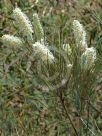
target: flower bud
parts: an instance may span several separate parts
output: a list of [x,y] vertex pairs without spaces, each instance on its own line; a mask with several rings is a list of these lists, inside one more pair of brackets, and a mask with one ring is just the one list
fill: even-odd
[[44,38],[44,34],[43,29],[41,25],[40,20],[37,14],[35,14],[37,13],[33,14],[33,24],[35,33],[37,40],[40,40]]
[[66,54],[71,55],[72,51],[69,44],[63,44],[63,49],[68,53]]
[[67,69],[68,73],[70,73],[73,66],[72,64],[67,64]]

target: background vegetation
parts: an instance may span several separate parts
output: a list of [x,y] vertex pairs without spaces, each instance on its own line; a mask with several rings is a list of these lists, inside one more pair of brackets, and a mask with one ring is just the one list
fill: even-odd
[[[90,82],[90,87],[92,83],[92,93],[93,93],[91,101],[85,102],[88,103],[83,114],[79,115],[78,111],[80,108],[80,104],[79,99],[75,93],[72,93],[72,86],[74,91],[78,89],[78,85],[80,81],[79,77],[75,77],[75,82],[64,88],[63,86],[58,90],[66,90],[64,94],[63,93],[66,107],[64,107],[63,102],[59,93],[55,90],[52,91],[42,79],[37,74],[33,75],[29,69],[29,58],[26,54],[22,54],[22,51],[17,48],[16,52],[14,48],[9,48],[5,46],[0,41],[0,135],[3,136],[72,136],[77,135],[73,130],[73,124],[77,131],[78,135],[95,136],[102,136],[102,1],[100,0],[37,0],[0,0],[0,37],[5,34],[10,34],[15,35],[17,34],[16,30],[13,26],[12,11],[15,7],[19,7],[27,14],[31,21],[33,21],[32,16],[33,12],[37,12],[40,18],[44,31],[47,41],[51,45],[57,46],[60,44],[67,43],[74,44],[72,28],[72,23],[74,19],[79,20],[85,27],[87,33],[88,47],[94,46],[97,50],[97,57],[96,68],[95,72],[92,77],[88,77]],[[33,61],[34,65],[33,69],[37,66]],[[79,126],[79,120],[83,123]],[[76,69],[75,74],[79,71]]]

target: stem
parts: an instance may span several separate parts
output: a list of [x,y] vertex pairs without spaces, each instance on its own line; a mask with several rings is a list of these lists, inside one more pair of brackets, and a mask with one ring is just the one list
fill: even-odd
[[89,114],[90,110],[88,101],[90,100],[87,100],[87,125],[86,136],[88,136],[88,132],[89,122]]
[[65,105],[64,100],[62,97],[62,94],[60,92],[60,98],[62,106],[66,114],[68,119],[69,119],[70,123],[71,124],[76,136],[78,136],[77,130],[76,129],[71,119],[69,114],[68,113],[67,109]]

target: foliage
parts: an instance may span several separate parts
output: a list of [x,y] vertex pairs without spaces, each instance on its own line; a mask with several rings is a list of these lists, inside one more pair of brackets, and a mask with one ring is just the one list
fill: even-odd
[[[7,34],[13,35],[19,37],[21,37],[24,44],[23,46],[18,47],[7,45],[1,43],[0,48],[0,109],[1,107],[0,116],[0,132],[2,136],[41,136],[64,136],[85,135],[90,136],[95,135],[100,136],[102,131],[101,124],[101,114],[102,106],[101,102],[102,96],[98,94],[102,91],[95,89],[97,82],[97,77],[101,75],[102,65],[102,31],[101,33],[102,25],[102,14],[101,7],[102,9],[102,4],[101,0],[97,1],[80,0],[78,1],[73,0],[71,1],[57,0],[59,1],[48,0],[50,1],[44,0],[35,1],[31,0],[26,1],[24,0],[3,0],[0,2],[1,6],[0,10],[1,14],[0,16],[1,20],[0,29],[1,29],[0,36]],[[34,27],[35,26],[34,21],[33,14],[37,12],[42,24],[44,33],[43,35],[44,39],[44,44],[52,53],[56,59],[52,64],[46,63],[39,61],[39,53],[37,58],[32,52],[31,42],[27,42],[26,37],[22,37],[22,33],[19,32],[13,23],[14,21],[12,14],[12,11],[16,5],[22,9],[29,17]],[[75,19],[79,20],[85,27],[87,34],[87,41],[88,47],[94,46],[97,50],[97,58],[95,66],[93,66],[91,70],[85,71],[81,71],[80,62],[80,56],[81,52],[76,48],[74,36],[72,27],[72,23]],[[34,38],[33,43],[37,42],[42,33],[37,33],[39,25],[35,30],[32,38]],[[72,50],[71,54],[68,54],[68,47],[66,51],[63,48],[63,44],[69,44]],[[71,69],[66,65],[72,66],[68,64],[73,64]]]

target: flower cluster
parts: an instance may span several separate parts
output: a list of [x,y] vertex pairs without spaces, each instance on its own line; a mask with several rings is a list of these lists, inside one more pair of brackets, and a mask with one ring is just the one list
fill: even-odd
[[81,23],[77,20],[74,20],[73,23],[73,27],[74,35],[77,47],[82,51],[84,51],[87,47],[86,37],[86,33],[82,25],[83,24],[79,24]]
[[15,36],[5,34],[5,35],[2,36],[2,40],[3,44],[7,46],[7,45],[17,47],[18,46],[22,46],[23,44],[21,39]]
[[[19,8],[15,8],[13,12],[13,16],[15,20],[15,24],[17,28],[18,28],[22,35],[22,38],[27,38],[27,42],[33,47],[33,50],[36,56],[37,56],[44,62],[50,62],[50,63],[54,62],[54,57],[53,55],[47,47],[44,42],[44,32],[40,22],[40,20],[37,14],[33,14],[33,22],[34,30],[33,32],[33,28],[31,24],[31,23],[28,18]],[[74,20],[73,23],[73,29],[76,42],[78,49],[80,49],[81,53],[81,67],[82,69],[89,70],[93,65],[96,58],[96,52],[95,48],[92,47],[90,48],[87,47],[86,37],[86,33],[82,25],[78,20]],[[2,42],[6,45],[15,46],[19,46],[23,45],[23,43],[21,39],[15,36],[7,35],[3,35],[2,38]],[[69,45],[70,44],[63,44],[63,48],[67,53],[70,56],[72,53],[72,51]],[[37,42],[34,43],[33,37],[32,33],[35,32]],[[68,63],[67,65],[68,69],[72,68],[72,64]]]
[[46,46],[43,46],[45,45],[39,42],[35,42],[37,43],[33,44],[33,47],[35,55],[36,55],[41,58],[42,61],[46,63],[47,62],[48,62],[52,63],[54,60],[54,56],[53,55]]
[[17,28],[18,30],[19,28],[19,30],[22,34],[23,37],[26,37],[28,42],[31,43],[33,42],[33,38],[32,33],[33,35],[33,29],[31,23],[28,18],[19,8],[15,8],[15,10],[13,12],[13,16],[15,20],[15,24]]
[[74,20],[73,23],[73,29],[76,42],[77,47],[79,47],[80,51],[84,51],[83,52],[81,56],[81,69],[86,70],[87,70],[91,69],[94,64],[94,63],[96,59],[96,49],[92,47],[90,48],[87,47],[86,37],[86,33],[82,25],[78,20]]
[[[33,28],[31,24],[31,23],[28,18],[19,8],[15,8],[13,11],[13,16],[15,20],[15,25],[18,29],[20,33],[21,31],[22,37],[23,38],[27,38],[27,42],[31,44],[33,48],[34,54],[35,52],[35,55],[39,56],[39,60],[40,59],[43,61],[47,61],[52,63],[54,59],[54,56],[53,55],[45,45],[44,42],[44,34],[43,29],[41,25],[40,20],[37,14],[35,13],[33,16],[33,22],[34,30],[37,40],[37,42],[35,43],[33,43]],[[11,46],[19,46],[23,45],[23,43],[21,39],[17,37],[10,35],[4,35],[3,34],[2,39],[3,44]]]
[[94,62],[96,59],[96,49],[93,47],[89,48],[87,48],[85,52],[82,54],[81,59],[81,68],[85,70],[90,70],[88,69],[92,68],[93,64],[94,66]]

